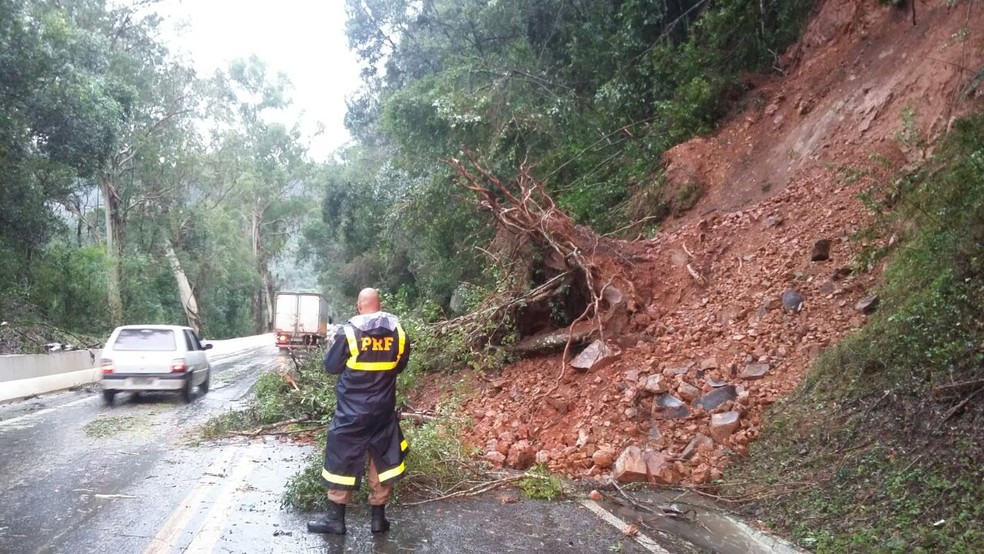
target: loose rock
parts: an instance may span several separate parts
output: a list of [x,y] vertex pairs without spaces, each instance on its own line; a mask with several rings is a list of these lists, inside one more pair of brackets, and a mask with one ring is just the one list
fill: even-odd
[[880,298],[876,295],[870,295],[860,300],[856,305],[856,309],[868,316],[876,310],[880,302]]
[[508,466],[516,469],[525,470],[532,466],[535,460],[535,451],[529,441],[521,440],[510,447],[506,462]]
[[614,352],[600,340],[596,340],[583,350],[571,363],[571,367],[576,370],[584,372],[593,369],[600,369],[612,363],[616,358]]
[[825,261],[829,259],[831,244],[831,239],[820,239],[814,243],[811,255],[811,261]]
[[735,385],[728,385],[723,387],[717,388],[697,399],[693,404],[695,407],[703,409],[707,411],[711,411],[726,402],[737,399],[737,391]]
[[802,309],[804,301],[802,294],[795,290],[790,289],[783,292],[781,296],[781,302],[783,307],[786,311],[795,313],[800,311]]
[[614,452],[602,449],[595,452],[592,456],[592,463],[601,469],[606,469],[612,466],[614,459]]
[[691,402],[699,396],[701,390],[689,383],[683,382],[677,389],[677,393],[682,400],[686,402]]
[[656,375],[652,375],[647,378],[642,389],[651,394],[658,394],[668,392],[668,386],[666,382],[666,378],[661,374]]
[[689,416],[691,412],[684,402],[670,394],[664,394],[657,399],[653,416],[659,419],[677,419]]
[[741,374],[741,378],[745,380],[755,380],[763,378],[768,373],[770,368],[769,364],[762,363],[747,364]]
[[734,411],[730,411],[712,415],[709,430],[711,437],[720,444],[733,434],[740,424],[740,416],[738,412]]
[[506,460],[506,456],[499,452],[494,451],[486,454],[485,457],[488,461],[492,462],[494,465],[501,466]]
[[712,449],[714,445],[714,441],[709,437],[699,432],[690,442],[680,455],[679,457],[684,460],[690,460],[699,450],[702,446],[709,449]]

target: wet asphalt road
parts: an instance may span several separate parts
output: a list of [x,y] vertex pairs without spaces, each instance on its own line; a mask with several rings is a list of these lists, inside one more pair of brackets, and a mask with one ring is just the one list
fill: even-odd
[[264,344],[213,361],[213,390],[185,405],[178,397],[163,394],[119,395],[113,407],[104,406],[97,387],[0,405],[0,553],[129,553],[226,552],[235,553],[324,552],[387,553],[410,552],[701,552],[678,540],[655,536],[662,546],[645,546],[620,532],[632,514],[609,522],[575,501],[501,503],[495,495],[409,507],[391,506],[387,512],[393,526],[389,533],[373,536],[368,530],[368,508],[356,505],[349,509],[347,536],[308,535],[304,523],[312,516],[284,510],[279,503],[287,479],[303,466],[312,449],[270,437],[236,438],[207,442],[200,438],[200,426],[214,415],[243,406],[257,377],[285,363],[274,347]]

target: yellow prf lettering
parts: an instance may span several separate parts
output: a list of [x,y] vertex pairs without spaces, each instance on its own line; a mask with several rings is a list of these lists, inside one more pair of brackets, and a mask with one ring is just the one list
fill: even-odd
[[379,351],[383,349],[382,346],[383,342],[382,339],[377,338],[373,338],[372,341],[372,350],[375,351]]
[[384,350],[388,351],[391,350],[393,342],[393,337],[387,337],[383,339],[384,345]]
[[370,337],[363,337],[361,340],[361,350],[364,351],[368,350],[373,341],[374,340]]

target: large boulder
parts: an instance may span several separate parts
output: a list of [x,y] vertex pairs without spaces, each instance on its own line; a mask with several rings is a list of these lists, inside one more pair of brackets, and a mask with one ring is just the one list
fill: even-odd
[[676,484],[679,478],[671,462],[661,453],[651,450],[644,450],[634,445],[626,448],[615,462],[613,477],[616,481],[624,483],[635,482],[646,482],[660,484]]
[[712,438],[719,443],[723,442],[737,430],[740,424],[740,414],[735,411],[730,411],[711,415],[709,431]]
[[711,411],[726,402],[737,399],[737,388],[733,385],[727,385],[715,389],[694,401],[693,406],[707,411]]
[[571,363],[571,367],[576,370],[584,372],[593,369],[600,369],[610,364],[618,358],[617,354],[602,341],[596,340],[583,350]]

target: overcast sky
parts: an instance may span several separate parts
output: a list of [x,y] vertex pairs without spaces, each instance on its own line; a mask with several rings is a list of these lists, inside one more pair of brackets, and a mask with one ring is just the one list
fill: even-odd
[[[270,74],[285,73],[294,85],[290,95],[294,102],[294,108],[282,118],[285,123],[300,122],[313,159],[325,160],[333,150],[351,139],[344,127],[345,101],[359,86],[359,67],[356,58],[348,49],[344,31],[345,23],[344,0],[163,0],[156,10],[165,17],[165,39],[175,53],[182,54],[192,61],[201,76],[208,75],[218,68],[226,68],[230,61],[256,54],[266,65]],[[315,137],[320,123],[324,125],[324,133]]]

